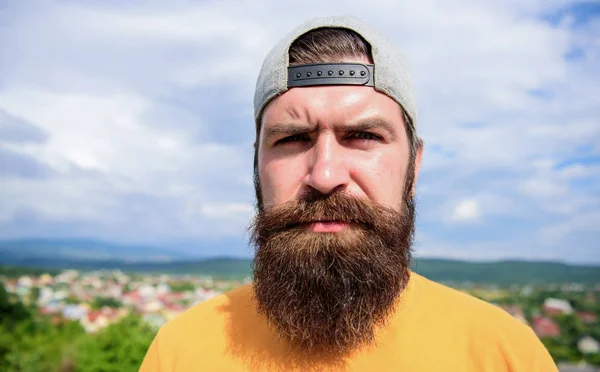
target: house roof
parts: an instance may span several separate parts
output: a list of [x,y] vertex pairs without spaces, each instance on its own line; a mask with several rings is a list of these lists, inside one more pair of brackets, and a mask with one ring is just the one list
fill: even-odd
[[97,310],[92,311],[88,312],[87,317],[90,322],[95,322],[99,316],[104,315],[101,311]]
[[540,337],[555,337],[560,335],[560,328],[556,322],[549,318],[544,316],[534,316],[532,327],[537,335]]

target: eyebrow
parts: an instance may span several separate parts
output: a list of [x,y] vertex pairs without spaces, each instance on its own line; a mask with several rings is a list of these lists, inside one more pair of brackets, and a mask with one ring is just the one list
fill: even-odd
[[265,129],[263,142],[269,142],[273,137],[284,136],[290,136],[302,134],[312,132],[316,130],[316,128],[309,126],[299,124],[285,123],[277,123]]
[[[386,131],[390,137],[390,140],[395,140],[397,135],[396,131],[393,124],[383,118],[377,117],[372,118],[363,119],[353,123],[349,123],[340,125],[336,125],[334,130],[337,132],[352,132],[371,131],[377,129]],[[273,137],[286,136],[290,136],[314,132],[318,129],[313,126],[309,126],[300,124],[286,123],[278,123],[265,128],[263,140],[265,142],[269,142]]]
[[396,130],[393,124],[387,120],[383,118],[379,117],[369,118],[360,120],[354,123],[350,123],[343,126],[340,130],[347,131],[354,131],[358,132],[365,131],[371,131],[377,129],[386,131],[389,135],[391,140],[395,140],[397,135]]

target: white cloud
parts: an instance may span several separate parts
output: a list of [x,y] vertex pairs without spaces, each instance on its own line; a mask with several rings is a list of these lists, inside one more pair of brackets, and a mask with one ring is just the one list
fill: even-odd
[[456,206],[452,215],[452,220],[459,222],[468,222],[475,221],[479,220],[482,216],[481,215],[479,204],[476,200],[461,200]]
[[[78,226],[74,233],[105,236],[114,239],[198,239],[241,235],[253,201],[251,177],[253,129],[252,116],[252,92],[262,59],[274,42],[296,24],[314,15],[355,14],[376,26],[403,49],[413,69],[419,102],[419,130],[426,143],[420,186],[420,216],[427,224],[428,246],[421,249],[450,255],[487,256],[473,244],[499,249],[500,244],[531,248],[551,230],[566,240],[578,232],[571,223],[577,215],[593,216],[600,208],[597,194],[600,174],[597,163],[586,164],[583,160],[600,156],[600,110],[596,97],[600,96],[599,17],[580,25],[574,16],[559,17],[562,10],[577,3],[565,0],[489,1],[464,0],[407,2],[371,1],[368,8],[358,1],[325,3],[309,0],[300,7],[279,2],[218,2],[129,5],[56,2],[15,3],[3,9],[0,43],[4,48],[0,64],[0,120],[22,120],[37,140],[1,142],[2,149],[30,158],[51,169],[51,176],[26,179],[3,175],[0,180],[3,195],[0,236],[47,233],[57,223]],[[503,243],[471,237],[469,244],[448,242],[445,228],[466,229],[475,221],[480,231],[505,231]],[[548,240],[547,255],[566,257]],[[554,26],[543,18],[550,14],[559,20]],[[577,50],[581,56],[570,60],[564,56]]]
[[[547,225],[540,228],[537,232],[540,243],[549,246],[554,246],[559,242],[567,246],[577,245],[579,243],[577,237],[586,234],[593,237],[593,234],[597,234],[600,224],[600,213],[597,208],[595,211],[579,214],[570,218],[569,220],[554,224]],[[579,247],[591,251],[595,252],[596,255],[600,254],[596,245],[592,244]]]
[[600,166],[587,166],[580,164],[573,164],[575,165],[568,166],[559,171],[559,175],[563,178],[569,180],[591,177],[595,175],[600,175]]
[[228,219],[241,219],[247,221],[250,216],[254,210],[253,206],[249,204],[237,203],[228,203],[224,204],[204,204],[201,209],[201,213],[207,217],[211,218]]
[[[541,248],[537,245],[533,250],[529,241],[519,244],[507,244],[506,242],[490,241],[473,241],[463,244],[447,243],[432,239],[426,243],[420,244],[415,255],[417,257],[441,257],[459,260],[474,261],[489,261],[519,259],[532,260],[547,260],[551,261],[564,260],[565,252]],[[583,263],[580,259],[578,262]]]
[[537,178],[531,178],[525,181],[522,187],[523,192],[528,195],[534,197],[551,197],[563,195],[567,193],[568,189],[565,184],[559,184],[555,182],[552,179],[539,177]]

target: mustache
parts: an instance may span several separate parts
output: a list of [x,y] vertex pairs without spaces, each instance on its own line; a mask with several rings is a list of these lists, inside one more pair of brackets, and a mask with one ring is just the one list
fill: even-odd
[[301,197],[267,209],[264,213],[259,214],[249,228],[260,235],[269,235],[286,231],[297,228],[301,225],[315,222],[334,221],[358,225],[364,228],[377,231],[381,229],[380,222],[387,216],[391,216],[398,212],[374,203],[366,199],[350,195],[343,191],[330,194],[323,194],[315,192],[305,194]]

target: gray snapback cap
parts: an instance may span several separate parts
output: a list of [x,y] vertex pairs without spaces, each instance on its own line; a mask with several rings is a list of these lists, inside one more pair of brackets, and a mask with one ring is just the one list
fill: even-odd
[[369,65],[372,76],[368,84],[361,84],[371,86],[378,91],[387,95],[400,104],[410,118],[413,132],[416,138],[416,104],[408,68],[402,54],[375,29],[355,17],[335,17],[317,18],[306,21],[287,35],[276,44],[266,57],[264,61],[257,81],[254,98],[254,107],[255,121],[258,125],[263,110],[270,100],[290,89],[288,76],[289,61],[289,47],[296,39],[311,30],[328,27],[350,29],[362,36],[371,46],[372,56],[374,68]]

